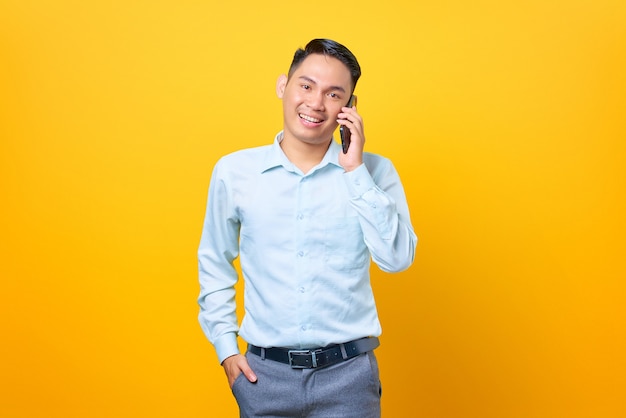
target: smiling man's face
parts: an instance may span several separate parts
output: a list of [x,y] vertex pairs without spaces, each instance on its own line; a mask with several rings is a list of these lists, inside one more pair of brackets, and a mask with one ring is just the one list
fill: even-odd
[[284,139],[288,141],[297,140],[313,145],[328,145],[337,126],[337,116],[348,101],[352,91],[351,75],[347,67],[338,59],[320,54],[312,54],[306,58],[287,80],[286,76],[280,76],[277,85],[277,94],[283,101],[284,127]]

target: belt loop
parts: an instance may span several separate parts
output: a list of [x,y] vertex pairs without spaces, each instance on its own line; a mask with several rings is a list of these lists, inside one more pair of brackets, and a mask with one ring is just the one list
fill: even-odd
[[261,360],[265,360],[266,356],[266,349],[262,347],[261,348],[261,356],[260,354]]
[[343,360],[346,360],[348,358],[347,353],[345,348],[345,344],[341,343],[342,344],[339,344],[340,349]]

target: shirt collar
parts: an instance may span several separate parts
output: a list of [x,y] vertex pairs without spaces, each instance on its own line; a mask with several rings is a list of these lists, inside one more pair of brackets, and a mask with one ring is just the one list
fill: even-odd
[[[275,137],[273,144],[270,147],[266,156],[265,161],[261,168],[262,168],[262,173],[278,166],[282,166],[288,170],[293,171],[297,170],[293,163],[291,163],[284,153],[280,145],[284,137],[284,131],[280,131]],[[342,168],[338,162],[338,159],[341,146],[333,139],[327,151],[322,160],[316,169],[321,168],[329,164]]]

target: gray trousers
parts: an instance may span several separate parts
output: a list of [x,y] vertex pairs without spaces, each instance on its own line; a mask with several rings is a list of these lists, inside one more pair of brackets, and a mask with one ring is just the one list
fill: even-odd
[[289,365],[265,359],[250,353],[246,354],[250,366],[258,378],[257,383],[250,383],[245,376],[240,375],[233,384],[232,391],[239,406],[241,418],[255,417],[328,418],[379,418],[381,390],[377,360],[373,352],[369,352],[340,363],[317,369],[292,369]]

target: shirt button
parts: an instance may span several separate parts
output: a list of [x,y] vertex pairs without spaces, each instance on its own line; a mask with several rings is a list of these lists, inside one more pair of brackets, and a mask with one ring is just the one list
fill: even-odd
[[305,293],[305,289],[304,287],[300,287],[299,290],[300,293]]
[[303,251],[299,251],[298,254],[299,257],[303,257],[304,256],[304,252]]
[[297,217],[298,220],[302,220],[304,219],[304,215],[303,214],[299,214]]
[[302,325],[301,328],[302,331],[306,331],[307,329],[306,325]]

